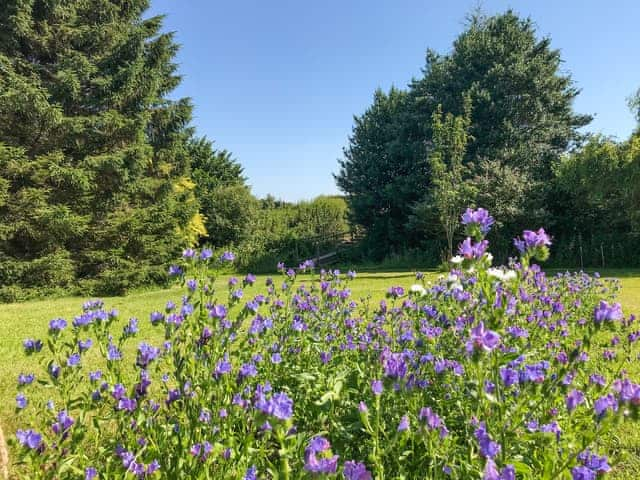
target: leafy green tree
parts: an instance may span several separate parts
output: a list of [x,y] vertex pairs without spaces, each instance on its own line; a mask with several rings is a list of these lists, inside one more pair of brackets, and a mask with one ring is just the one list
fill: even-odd
[[640,238],[635,232],[640,233],[640,218],[636,212],[640,196],[638,185],[640,178],[640,135],[634,134],[628,141],[620,142],[601,136],[594,136],[580,149],[564,158],[556,168],[551,207],[553,215],[552,230],[556,236],[556,248],[561,258],[563,254],[575,262],[581,248],[583,264],[601,267],[603,260],[611,266],[615,264],[619,266],[634,264],[640,260],[638,249]]
[[420,121],[427,124],[435,108],[441,104],[444,111],[461,116],[465,111],[464,99],[468,97],[473,107],[470,129],[472,139],[467,148],[466,159],[469,163],[483,159],[499,160],[504,164],[525,170],[534,178],[548,179],[552,177],[551,167],[570,146],[582,137],[578,130],[590,122],[591,116],[576,114],[571,104],[579,92],[568,74],[562,73],[560,50],[552,49],[550,37],[538,38],[534,23],[529,19],[522,19],[511,11],[491,17],[475,14],[470,17],[467,28],[454,42],[452,53],[443,56],[429,49],[423,78],[413,81],[411,85],[414,111]]
[[550,38],[539,38],[532,20],[520,18],[511,11],[488,18],[478,14],[471,16],[466,28],[454,42],[451,53],[441,55],[429,49],[422,77],[412,80],[407,92],[394,90],[387,95],[377,91],[373,105],[357,119],[336,179],[339,187],[345,193],[355,222],[374,234],[386,251],[401,246],[415,246],[421,241],[414,221],[408,221],[412,211],[408,207],[428,195],[432,185],[430,166],[427,162],[427,147],[433,142],[432,117],[438,106],[455,116],[464,116],[466,97],[473,106],[469,126],[469,138],[463,162],[484,187],[502,187],[503,198],[492,197],[479,188],[476,203],[489,208],[495,205],[510,213],[504,234],[509,236],[532,219],[544,221],[548,186],[553,176],[553,166],[559,162],[562,155],[583,139],[579,129],[589,123],[591,117],[574,113],[572,104],[578,92],[570,76],[562,72],[560,51],[552,48]]
[[241,184],[221,185],[209,192],[207,198],[203,199],[209,207],[205,212],[206,217],[205,221],[209,236],[207,240],[213,245],[217,247],[236,245],[246,240],[254,231],[258,213],[258,202],[252,194],[247,186]]
[[[192,138],[188,145],[188,153],[191,160],[191,175],[195,185],[195,192],[200,204],[200,211],[204,219],[204,224],[209,234],[208,241],[217,246],[225,246],[241,242],[251,224],[251,220],[255,215],[256,201],[245,184],[245,179],[242,166],[232,158],[231,153],[226,150],[219,150],[214,149],[213,143],[205,138]],[[246,202],[246,210],[242,210],[242,202]]]
[[115,293],[134,285],[164,279],[165,264],[202,229],[189,172],[187,145],[192,106],[187,99],[172,101],[167,96],[180,82],[173,59],[178,48],[171,33],[162,33],[162,17],[143,18],[149,1],[90,0],[81,2],[5,0],[0,17],[0,184],[7,197],[0,207],[0,222],[3,226],[0,237],[0,283],[43,287],[66,286],[78,279],[91,279],[99,290]]
[[475,192],[474,186],[469,182],[469,171],[463,162],[469,140],[468,130],[470,125],[471,111],[470,103],[467,102],[464,116],[455,116],[447,112],[445,116],[439,106],[432,116],[432,144],[429,149],[428,159],[431,172],[431,186],[425,199],[414,207],[414,216],[435,216],[446,237],[448,258],[453,257],[453,248],[454,236],[460,224],[460,216],[464,209],[472,203]]
[[320,196],[309,202],[301,202],[295,205],[297,212],[296,224],[299,225],[298,231],[299,237],[318,237],[321,239],[335,238],[344,235],[348,232],[349,228],[347,221],[347,206],[345,200],[341,197]]

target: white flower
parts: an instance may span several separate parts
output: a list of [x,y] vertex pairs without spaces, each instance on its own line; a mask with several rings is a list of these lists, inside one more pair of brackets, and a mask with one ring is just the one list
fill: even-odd
[[509,269],[504,274],[504,280],[507,281],[515,280],[517,278],[517,274],[516,271]]
[[484,256],[487,260],[489,265],[492,264],[493,259],[493,255],[491,253],[487,252]]
[[410,291],[413,293],[416,293],[422,296],[426,294],[427,293],[425,288],[421,285],[417,284],[415,284],[410,287]]
[[457,282],[454,282],[450,287],[451,290],[458,290],[462,291],[463,289],[463,287],[461,283]]
[[492,268],[487,269],[487,274],[491,277],[502,279],[503,275],[503,273],[501,269],[495,268],[492,267]]
[[447,281],[448,283],[457,282],[458,280],[458,276],[455,274],[449,274],[448,278],[447,276]]
[[493,277],[505,282],[508,282],[517,278],[517,273],[513,270],[505,270],[498,268],[487,268],[487,274],[491,277]]
[[454,264],[460,264],[462,263],[464,259],[462,256],[458,255],[457,255],[453,257],[452,257],[450,261]]

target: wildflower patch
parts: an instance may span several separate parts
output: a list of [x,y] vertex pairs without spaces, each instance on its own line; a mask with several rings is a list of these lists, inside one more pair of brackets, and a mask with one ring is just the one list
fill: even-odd
[[[15,441],[21,478],[73,479],[77,478],[258,479],[339,478],[358,480],[390,478],[469,479],[596,479],[611,471],[618,459],[607,450],[606,440],[619,423],[639,419],[640,385],[625,372],[637,360],[639,331],[633,316],[625,316],[615,299],[618,283],[582,273],[547,276],[535,262],[547,259],[552,238],[542,229],[526,231],[513,244],[520,257],[503,266],[493,266],[486,235],[495,221],[486,210],[467,210],[462,219],[467,233],[447,275],[431,285],[418,273],[414,287],[389,286],[386,299],[376,304],[352,296],[350,286],[357,273],[322,270],[303,283],[298,274],[315,270],[312,261],[293,269],[279,264],[280,278],[267,278],[263,292],[248,298],[243,289],[257,281],[255,275],[229,279],[226,291],[213,290],[216,267],[236,260],[230,251],[215,259],[210,251],[185,250],[182,262],[169,270],[186,288],[181,303],[170,302],[150,314],[148,321],[165,334],[162,343],[138,339],[138,319],[130,319],[120,332],[113,326],[118,314],[98,300],[88,301],[76,318],[51,320],[48,338],[24,340],[25,354],[40,357],[45,375],[23,372],[18,379],[17,413],[38,412],[17,431]],[[90,352],[101,359],[87,374],[83,368]],[[32,395],[37,388],[49,394]]]

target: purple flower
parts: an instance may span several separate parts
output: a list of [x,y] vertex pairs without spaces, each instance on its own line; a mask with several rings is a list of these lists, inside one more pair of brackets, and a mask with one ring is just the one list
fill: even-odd
[[67,360],[67,366],[72,367],[77,366],[80,364],[80,360],[81,358],[79,353],[75,353],[71,355],[70,355]]
[[488,240],[483,240],[479,242],[474,243],[471,238],[472,237],[467,237],[459,246],[458,250],[460,255],[467,259],[478,259],[482,257],[487,249],[489,244]]
[[232,262],[235,260],[235,256],[232,252],[228,251],[226,251],[221,255],[220,260],[222,262]]
[[383,386],[382,381],[378,380],[373,380],[371,383],[371,388],[374,395],[381,395],[381,394],[383,390]]
[[425,421],[427,426],[430,430],[433,430],[441,428],[443,424],[442,419],[429,407],[423,407],[420,411],[418,418]]
[[522,239],[518,238],[514,239],[514,244],[518,250],[522,253],[535,248],[549,246],[551,242],[550,238],[543,228],[541,228],[537,231],[525,230],[523,233]]
[[23,393],[18,393],[16,397],[16,407],[19,409],[23,409],[27,406],[28,402],[27,398],[26,397]]
[[596,324],[602,323],[604,321],[615,321],[623,319],[623,315],[620,303],[616,303],[612,305],[602,299],[597,306],[594,311],[594,320]]
[[155,311],[150,314],[150,320],[152,324],[152,325],[156,325],[164,321],[165,317],[163,313],[156,311]]
[[26,338],[23,342],[23,346],[26,353],[28,354],[41,351],[43,345],[41,340],[27,339]]
[[172,265],[169,267],[168,274],[170,276],[178,276],[182,275],[183,271],[182,271],[181,267],[180,267],[176,265]]
[[213,449],[213,445],[207,441],[203,441],[205,442],[195,444],[191,447],[190,452],[194,457],[198,457],[201,461],[205,461],[208,457]]
[[137,406],[137,401],[133,398],[121,397],[123,398],[120,398],[117,405],[117,409],[126,411],[131,412],[135,411],[135,410]]
[[241,365],[239,372],[239,375],[240,379],[248,377],[253,377],[257,376],[258,372],[256,367],[254,363],[250,362]]
[[595,472],[588,468],[584,466],[577,466],[571,469],[572,480],[596,480],[597,476],[596,472]]
[[500,376],[503,383],[505,387],[509,387],[515,384],[519,381],[519,373],[515,370],[511,368],[506,368],[502,367],[504,368],[500,368]]
[[123,384],[118,383],[113,386],[112,395],[114,399],[118,400],[123,397],[126,393],[126,390]]
[[271,355],[271,362],[274,364],[278,364],[282,362],[282,357],[280,353],[276,352]]
[[403,296],[405,291],[403,287],[399,286],[393,286],[388,289],[387,295],[391,297],[397,298]]
[[18,377],[18,385],[23,386],[21,385],[26,385],[30,384],[34,381],[35,377],[35,375],[31,373],[32,374],[20,374]]
[[78,340],[78,347],[81,353],[87,351],[93,344],[92,340],[89,338],[85,340]]
[[87,467],[85,470],[85,480],[92,480],[96,478],[98,474],[97,470],[93,467]]
[[182,256],[186,259],[190,259],[194,258],[196,254],[195,250],[191,248],[188,248],[184,250]]
[[228,312],[227,308],[223,305],[221,304],[217,304],[213,306],[213,307],[210,311],[209,315],[214,318],[222,319],[226,317]]
[[475,436],[478,442],[480,447],[480,454],[486,458],[491,459],[495,458],[501,449],[500,445],[492,440],[487,431],[485,423],[481,422],[475,432]]
[[[335,473],[337,470],[338,455],[331,456],[329,452],[330,448],[330,444],[328,440],[323,437],[314,437],[305,450],[305,460],[304,469],[312,473]],[[318,454],[322,454],[319,459]]]
[[61,318],[56,319],[52,320],[49,323],[49,331],[52,333],[57,333],[61,331],[65,328],[67,327],[67,321]]
[[402,432],[408,430],[409,428],[409,419],[408,415],[404,415],[401,419],[397,428],[397,432]]
[[227,353],[225,353],[223,359],[217,362],[214,372],[214,376],[217,378],[223,375],[228,373],[232,371],[232,366],[230,362],[229,363],[229,358]]
[[594,404],[594,410],[597,417],[602,417],[606,414],[607,410],[618,411],[618,402],[614,395],[609,394],[596,400]]
[[483,322],[479,322],[475,327],[471,329],[471,333],[470,340],[468,341],[466,346],[467,352],[471,353],[475,350],[480,350],[491,351],[500,343],[500,335],[493,331],[485,329]]
[[508,465],[499,472],[496,464],[492,458],[488,458],[483,473],[483,480],[515,480],[515,469],[512,465]]
[[566,406],[568,411],[571,412],[579,405],[585,402],[585,397],[582,391],[574,389],[567,395],[566,400]]
[[256,480],[258,479],[257,474],[257,468],[254,464],[253,466],[249,467],[246,472],[243,478],[243,480]]
[[494,218],[490,216],[488,211],[483,208],[479,208],[476,210],[470,209],[472,208],[467,208],[465,212],[462,216],[462,224],[467,226],[472,225],[477,225],[480,229],[483,234],[487,234],[492,226],[495,222]]
[[599,456],[590,452],[589,450],[585,450],[579,454],[577,458],[584,466],[596,473],[605,473],[610,472],[611,468],[608,464],[608,460],[606,456]]
[[52,429],[56,434],[66,436],[68,431],[74,423],[74,419],[65,411],[63,410],[58,413],[57,417],[57,421],[52,425]]
[[107,349],[107,360],[112,361],[121,360],[122,358],[122,354],[118,348],[110,342]]
[[61,368],[60,366],[54,363],[51,363],[49,367],[49,372],[52,378],[56,379],[59,377]]
[[200,254],[200,259],[203,261],[205,261],[209,259],[213,256],[213,252],[212,250],[208,248],[203,248]]
[[16,436],[19,442],[22,446],[27,447],[34,450],[39,448],[42,444],[42,436],[38,433],[32,430],[19,430],[16,432]]
[[283,392],[279,393],[275,393],[272,397],[270,402],[271,406],[272,414],[276,418],[280,420],[286,420],[292,417],[293,413],[293,401],[286,393]]
[[553,421],[553,422],[546,424],[540,426],[539,431],[545,433],[551,433],[555,434],[557,440],[559,441],[562,431],[559,425],[556,421]]
[[407,366],[402,353],[392,353],[387,347],[382,353],[380,358],[384,369],[385,375],[388,377],[398,379],[405,377],[407,370]]
[[346,480],[372,480],[372,475],[366,468],[365,464],[350,460],[345,462],[344,465],[343,474]]
[[144,342],[139,344],[138,350],[138,354],[136,363],[139,367],[144,368],[148,366],[150,362],[157,358],[160,353],[160,349],[153,346]]

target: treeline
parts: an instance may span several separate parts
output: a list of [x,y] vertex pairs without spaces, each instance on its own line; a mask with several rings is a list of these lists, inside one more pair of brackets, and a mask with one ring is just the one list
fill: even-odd
[[201,243],[238,248],[244,268],[275,259],[269,258],[294,243],[304,255],[307,239],[346,230],[344,201],[338,198],[321,198],[311,202],[290,205],[269,200],[259,201],[251,195],[241,168],[228,151],[214,149],[212,142],[196,136],[191,125],[192,105],[189,99],[171,100],[168,95],[181,83],[174,60],[178,47],[171,33],[162,32],[162,16],[145,18],[148,0],[28,1],[6,0],[0,10],[0,302],[65,291],[78,291],[85,295],[121,294],[133,287],[166,282],[166,267],[184,248]]
[[[636,131],[629,140],[619,141],[583,133],[592,117],[574,112],[573,102],[579,92],[572,78],[563,69],[559,50],[552,48],[550,39],[538,36],[533,22],[510,11],[494,16],[472,15],[464,32],[458,36],[448,54],[428,50],[422,76],[411,81],[406,89],[393,88],[388,92],[376,91],[372,105],[357,118],[335,181],[347,197],[352,222],[367,231],[361,254],[368,258],[410,257],[435,266],[449,256],[460,235],[457,227],[460,214],[467,205],[488,208],[499,222],[491,233],[492,249],[502,261],[514,253],[511,239],[524,228],[544,226],[554,235],[553,262],[564,267],[639,266],[640,262],[638,208],[640,204],[640,132]],[[638,97],[629,103],[638,110]]]
[[[212,142],[194,134],[191,100],[169,98],[181,81],[174,60],[178,48],[171,33],[162,32],[162,16],[144,18],[149,0],[94,0],[75,2],[6,0],[0,10],[0,301],[19,300],[37,295],[74,291],[87,295],[121,294],[136,286],[166,282],[168,265],[185,247],[207,244],[219,250],[234,248],[241,269],[272,270],[277,261],[295,262],[333,250],[350,239],[353,230],[366,234],[356,249],[351,242],[344,261],[361,262],[401,257],[434,266],[453,252],[460,212],[469,204],[488,208],[499,222],[492,232],[493,251],[503,260],[512,252],[511,237],[523,228],[544,225],[554,236],[554,260],[559,266],[640,266],[640,131],[623,141],[583,134],[592,117],[574,112],[572,102],[579,92],[570,76],[561,70],[561,57],[548,38],[538,38],[533,23],[510,12],[493,17],[473,16],[447,55],[428,51],[422,76],[411,81],[407,88],[376,92],[372,106],[357,118],[335,181],[346,197],[323,197],[296,204],[253,197],[240,165],[228,151],[217,149]],[[640,94],[629,103],[640,111]]]

